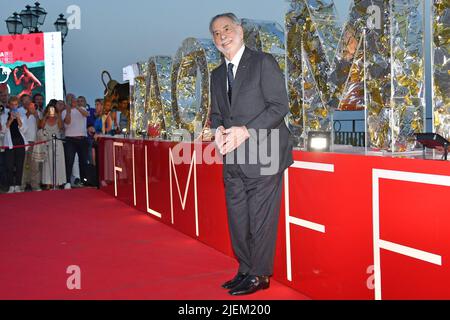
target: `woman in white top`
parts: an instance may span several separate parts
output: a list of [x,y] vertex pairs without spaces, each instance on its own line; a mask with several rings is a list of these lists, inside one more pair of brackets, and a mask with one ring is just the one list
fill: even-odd
[[[32,145],[27,148],[25,157],[22,181],[22,190],[27,190],[27,187],[34,191],[40,191],[41,175],[41,171],[39,162],[33,160],[33,152],[35,147],[36,146]],[[37,136],[38,123],[40,119],[34,103],[29,95],[22,95],[21,100],[23,107],[26,111],[25,118],[27,129],[25,133],[25,138],[28,144],[32,144],[36,142]]]
[[[40,127],[42,130],[43,135],[46,139],[51,140],[54,134],[59,139],[61,139],[63,130],[63,123],[60,111],[54,106],[49,105],[45,110],[43,118],[40,123]],[[66,177],[65,158],[63,144],[61,140],[56,140],[56,171],[55,169],[56,176],[55,178],[56,186],[63,186],[66,182]],[[45,146],[46,149],[43,166],[42,180],[42,184],[48,187],[53,186],[53,148],[52,141],[49,141]]]

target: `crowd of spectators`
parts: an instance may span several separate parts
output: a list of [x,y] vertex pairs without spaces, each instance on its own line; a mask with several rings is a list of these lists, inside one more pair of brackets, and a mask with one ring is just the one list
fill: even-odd
[[[45,96],[38,93],[31,96],[26,94],[19,97],[9,95],[7,86],[0,84],[0,191],[9,193],[29,191],[39,191],[57,188],[62,189],[96,185],[96,139],[99,134],[115,134],[128,127],[128,118],[126,112],[128,108],[128,100],[120,101],[119,106],[114,107],[111,100],[95,99],[95,107],[91,108],[84,96],[66,95],[65,101],[53,99],[44,107]],[[125,111],[120,111],[123,106]]]

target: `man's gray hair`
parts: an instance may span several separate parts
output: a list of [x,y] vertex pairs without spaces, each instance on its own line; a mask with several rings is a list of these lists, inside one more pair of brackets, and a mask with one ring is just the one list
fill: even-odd
[[210,22],[209,26],[209,30],[212,35],[213,33],[213,23],[218,19],[224,17],[226,17],[232,20],[234,24],[239,25],[241,25],[241,21],[234,13],[228,12],[229,13],[225,13],[219,14],[213,17]]

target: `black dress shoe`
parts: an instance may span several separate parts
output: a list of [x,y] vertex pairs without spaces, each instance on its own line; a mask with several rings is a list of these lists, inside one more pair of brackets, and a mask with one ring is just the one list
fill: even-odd
[[268,276],[253,276],[249,275],[237,286],[231,290],[229,292],[230,295],[245,295],[254,293],[260,290],[264,290],[269,288],[270,284],[270,280]]
[[236,276],[232,279],[222,284],[222,287],[226,289],[232,289],[240,284],[247,276],[247,274],[239,272],[238,272]]

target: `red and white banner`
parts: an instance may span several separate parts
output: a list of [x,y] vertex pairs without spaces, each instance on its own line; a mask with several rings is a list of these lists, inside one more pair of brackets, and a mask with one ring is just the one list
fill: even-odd
[[41,33],[14,35],[6,35],[0,36],[0,83],[7,86],[11,95],[20,97],[25,94],[32,96],[37,93],[44,95],[47,103],[52,99],[63,99],[63,78],[62,55],[62,47],[61,34],[57,32]]

